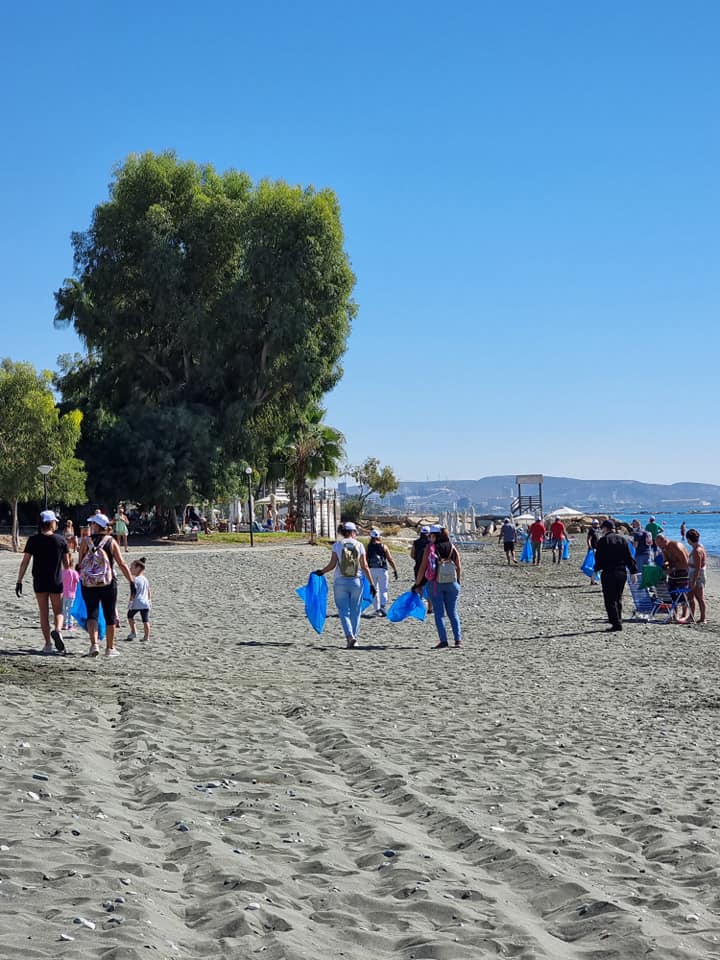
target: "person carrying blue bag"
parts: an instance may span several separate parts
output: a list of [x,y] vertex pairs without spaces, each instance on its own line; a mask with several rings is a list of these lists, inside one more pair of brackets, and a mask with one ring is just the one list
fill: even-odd
[[437,525],[430,527],[431,543],[426,549],[421,566],[416,577],[413,591],[420,591],[426,583],[431,594],[438,639],[435,649],[443,649],[449,646],[444,617],[446,612],[451,626],[455,647],[462,647],[462,631],[460,619],[457,612],[457,605],[461,589],[460,583],[462,570],[459,552],[451,542],[446,528]]
[[366,577],[370,593],[374,598],[375,592],[364,546],[357,539],[357,526],[351,522],[346,522],[340,526],[343,539],[333,545],[330,561],[325,567],[313,572],[318,576],[323,576],[334,569],[334,597],[345,636],[347,649],[351,649],[356,647],[364,598],[364,588],[362,574]]

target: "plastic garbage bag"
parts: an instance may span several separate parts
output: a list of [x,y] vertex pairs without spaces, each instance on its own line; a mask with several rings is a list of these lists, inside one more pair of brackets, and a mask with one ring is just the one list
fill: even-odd
[[531,538],[528,536],[525,541],[520,557],[520,562],[524,563],[528,563],[532,562],[533,557],[532,552],[532,547]]
[[411,590],[400,595],[393,603],[387,611],[387,619],[393,622],[400,622],[410,616],[424,622],[426,615],[426,608],[419,593]]
[[585,575],[592,578],[594,576],[595,552],[593,549],[589,549],[583,562],[580,569]]
[[[70,616],[79,624],[82,629],[87,630],[87,610],[81,587],[78,586],[74,600],[70,610]],[[98,613],[98,636],[100,640],[104,640],[106,633],[106,622],[104,616],[102,605],[100,605]]]
[[361,605],[361,610],[363,611],[374,602],[371,590],[371,585],[365,575],[361,573],[361,578],[363,590]]
[[634,559],[636,556],[636,549],[634,544],[630,542],[628,544],[631,555]]
[[306,615],[312,627],[318,634],[322,634],[327,614],[327,603],[328,587],[324,576],[311,573],[305,586],[297,588],[296,593],[304,603]]
[[570,560],[570,547],[569,540],[565,539],[563,542],[563,545],[561,557],[562,560]]

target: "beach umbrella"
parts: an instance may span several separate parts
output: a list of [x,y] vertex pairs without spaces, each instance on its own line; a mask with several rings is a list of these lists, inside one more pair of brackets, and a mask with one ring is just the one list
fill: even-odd
[[566,519],[583,516],[584,514],[580,511],[570,507],[564,506],[554,510],[549,511],[546,515],[548,517],[555,517],[561,519]]

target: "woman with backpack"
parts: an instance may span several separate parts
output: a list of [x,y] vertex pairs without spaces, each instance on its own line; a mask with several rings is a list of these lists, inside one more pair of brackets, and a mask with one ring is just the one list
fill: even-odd
[[362,608],[363,589],[361,571],[365,574],[371,586],[371,591],[374,597],[376,592],[368,565],[364,546],[357,539],[357,526],[351,522],[347,522],[342,525],[343,538],[333,545],[330,561],[324,568],[314,571],[315,575],[323,576],[334,569],[334,597],[345,636],[348,650],[356,646]]
[[444,617],[446,613],[453,633],[455,647],[460,647],[462,643],[461,623],[457,611],[457,604],[460,592],[461,564],[459,552],[451,542],[446,528],[438,526],[430,526],[431,541],[426,550],[412,590],[418,590],[427,583],[427,592],[432,598],[433,611],[439,640],[434,649],[440,649],[449,647]]
[[103,513],[98,513],[87,519],[90,529],[90,537],[82,540],[80,544],[78,569],[83,599],[87,610],[87,628],[90,639],[89,655],[93,657],[99,655],[98,634],[98,614],[101,604],[106,624],[106,647],[104,652],[107,657],[117,657],[119,653],[114,646],[117,598],[117,581],[113,566],[115,562],[131,586],[131,597],[135,590],[132,574],[124,560],[116,541],[112,538],[110,520]]
[[370,533],[370,539],[366,551],[368,565],[372,576],[371,583],[375,586],[376,590],[374,601],[375,615],[382,617],[386,616],[386,608],[388,601],[388,586],[389,580],[388,565],[390,565],[394,573],[394,579],[398,580],[398,572],[397,567],[390,551],[381,541],[382,533],[373,527]]

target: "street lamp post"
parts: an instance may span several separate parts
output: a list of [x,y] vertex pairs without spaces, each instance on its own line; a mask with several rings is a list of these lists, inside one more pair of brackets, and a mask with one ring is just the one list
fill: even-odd
[[254,545],[253,525],[252,504],[252,495],[251,484],[252,470],[249,466],[245,468],[245,472],[247,480],[248,492],[248,516],[249,520],[250,542],[252,548]]
[[45,464],[37,466],[38,472],[43,476],[44,490],[44,509],[47,510],[48,506],[48,474],[53,470],[53,466]]

